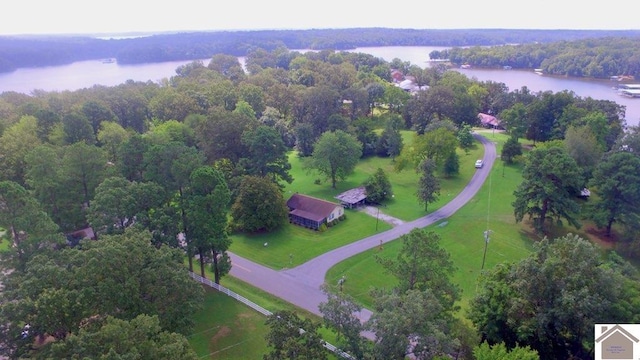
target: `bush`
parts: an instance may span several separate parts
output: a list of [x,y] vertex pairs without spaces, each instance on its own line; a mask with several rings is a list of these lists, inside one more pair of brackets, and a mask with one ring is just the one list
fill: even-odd
[[322,232],[324,232],[328,229],[326,224],[324,223],[319,227],[319,231]]

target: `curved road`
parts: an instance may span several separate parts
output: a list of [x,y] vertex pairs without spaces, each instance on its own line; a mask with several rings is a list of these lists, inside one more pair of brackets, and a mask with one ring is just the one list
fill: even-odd
[[[481,187],[488,176],[496,157],[496,151],[495,144],[484,137],[476,134],[475,137],[485,146],[484,167],[477,170],[465,188],[450,202],[435,212],[413,221],[404,223],[384,232],[376,234],[325,253],[294,268],[278,271],[258,264],[232,253],[229,254],[232,261],[231,275],[293,304],[320,316],[319,304],[326,301],[326,295],[321,291],[321,286],[325,281],[325,275],[332,266],[350,257],[390,241],[394,240],[416,228],[423,228],[452,215],[474,197]],[[361,321],[367,321],[372,314],[369,310],[363,309],[359,315]]]

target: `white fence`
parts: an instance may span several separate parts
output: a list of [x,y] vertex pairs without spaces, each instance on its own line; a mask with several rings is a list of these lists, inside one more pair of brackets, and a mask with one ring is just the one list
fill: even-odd
[[[190,276],[195,280],[202,284],[206,285],[213,288],[218,291],[223,293],[241,302],[266,316],[272,315],[272,312],[260,306],[240,295],[208,279],[202,277],[190,271]],[[333,352],[337,355],[343,358],[348,359],[356,359],[349,354],[339,349],[335,346],[327,342],[323,342],[323,346],[327,349]],[[305,330],[299,329],[303,332]]]

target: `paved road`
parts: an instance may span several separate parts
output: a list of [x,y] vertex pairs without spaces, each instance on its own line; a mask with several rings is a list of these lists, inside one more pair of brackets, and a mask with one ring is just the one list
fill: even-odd
[[[279,271],[267,268],[230,252],[232,263],[231,275],[285,300],[299,307],[321,316],[318,307],[320,303],[326,301],[326,295],[319,289],[324,282],[326,273],[332,266],[350,257],[390,241],[394,240],[416,228],[423,228],[452,215],[474,197],[481,187],[488,176],[496,157],[496,145],[480,135],[475,135],[485,147],[484,162],[484,167],[477,170],[467,185],[458,196],[441,208],[434,212],[419,219],[401,224],[387,231],[379,233],[325,253],[294,268]],[[359,315],[362,321],[367,321],[372,314],[369,310],[363,309]]]

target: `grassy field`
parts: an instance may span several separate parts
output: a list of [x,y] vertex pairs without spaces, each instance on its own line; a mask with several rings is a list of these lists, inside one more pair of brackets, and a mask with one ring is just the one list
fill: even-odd
[[[484,268],[488,269],[501,262],[518,260],[529,254],[531,250],[530,234],[519,224],[515,224],[511,203],[514,199],[513,192],[521,180],[521,167],[516,165],[504,167],[501,161],[497,161],[492,169],[489,177],[478,194],[458,212],[446,220],[446,225],[442,226],[443,221],[429,228],[442,236],[441,244],[449,252],[457,270],[452,280],[461,287],[463,299],[460,305],[464,309],[476,290],[476,280],[481,271],[485,243],[483,233],[487,229],[492,230],[487,250]],[[332,268],[327,275],[327,283],[335,283],[342,275],[350,279],[345,283],[344,290],[354,297],[366,307],[372,307],[372,299],[369,294],[371,287],[385,288],[393,286],[395,279],[383,271],[375,260],[374,254],[384,257],[395,257],[401,246],[398,240],[385,245],[383,249],[374,249],[348,259]],[[507,138],[503,134],[488,134],[484,135],[498,144],[498,154],[502,144]],[[473,164],[466,166],[473,169]]]
[[[389,225],[363,213],[353,210],[346,210],[347,219],[323,233],[288,224],[281,229],[267,234],[232,234],[231,251],[239,255],[274,269],[280,269],[296,266],[328,251],[372,235],[390,229]],[[362,185],[379,167],[384,170],[393,186],[394,197],[384,203],[381,212],[408,221],[416,219],[427,214],[417,200],[415,193],[419,176],[411,168],[400,172],[395,171],[392,159],[376,157],[371,157],[360,161],[354,172],[347,180],[337,183],[336,189],[331,188],[329,182],[314,183],[318,176],[305,170],[301,160],[295,153],[291,153],[288,158],[292,166],[291,173],[295,181],[285,187],[285,198],[296,192],[335,202],[334,197],[340,193]],[[435,211],[456,196],[464,187],[475,171],[473,164],[475,160],[482,157],[483,148],[477,144],[468,154],[460,150],[460,173],[457,177],[441,180],[441,194],[438,200],[428,207],[429,212]],[[404,132],[405,143],[409,144],[411,140],[410,132]]]
[[[269,330],[265,323],[267,319],[264,315],[244,304],[224,294],[205,286],[206,294],[202,309],[193,315],[196,325],[192,334],[187,337],[191,346],[201,359],[226,360],[262,359],[262,355],[269,351],[265,338]],[[220,284],[272,312],[283,310],[294,311],[301,317],[308,318],[317,323],[321,323],[322,319],[285,301],[232,277],[228,276],[222,278]],[[335,345],[335,335],[323,327],[320,332],[324,340]],[[211,271],[206,271],[207,278],[213,278]],[[195,272],[199,273],[200,269],[196,264]],[[336,359],[331,354],[328,359]]]
[[377,226],[378,232],[390,229],[390,225],[381,221],[376,225],[376,219],[363,213],[352,210],[345,210],[346,219],[324,232],[319,232],[295,225],[287,224],[277,231],[261,234],[235,234],[231,237],[233,241],[230,251],[256,262],[274,269],[281,269],[296,266],[309,260],[325,252],[375,234]]

